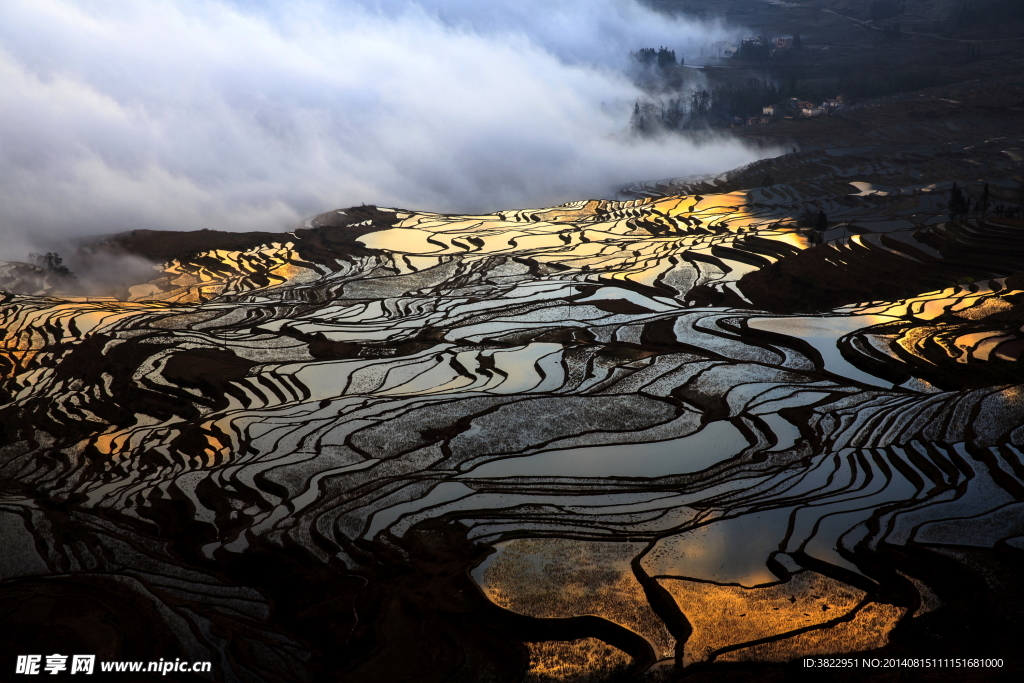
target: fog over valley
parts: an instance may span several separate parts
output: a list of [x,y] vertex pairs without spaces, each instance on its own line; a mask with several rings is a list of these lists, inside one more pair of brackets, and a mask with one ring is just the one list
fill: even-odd
[[0,5],[0,172],[1,259],[20,260],[37,245],[57,245],[62,238],[140,229],[285,230],[314,213],[361,203],[446,212],[478,212],[609,196],[630,181],[728,170],[766,154],[717,136],[698,143],[679,136],[642,140],[629,135],[629,115],[639,93],[626,74],[629,51],[664,44],[684,56],[710,40],[734,38],[740,31],[722,24],[662,16],[632,0],[473,3],[436,1],[259,3],[198,1],[84,3],[61,0],[11,0]]

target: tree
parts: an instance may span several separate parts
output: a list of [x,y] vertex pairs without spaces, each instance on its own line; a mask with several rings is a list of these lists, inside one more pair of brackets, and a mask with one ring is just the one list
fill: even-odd
[[691,94],[690,111],[690,116],[705,116],[709,113],[711,106],[711,93],[704,89],[696,90]]
[[658,52],[652,48],[643,48],[636,52],[630,52],[630,57],[642,65],[647,66],[653,66],[658,60]]
[[737,55],[738,59],[750,62],[759,63],[765,62],[769,59],[770,49],[767,43],[760,41],[744,40],[741,44],[740,49]]
[[816,221],[815,225],[815,229],[821,232],[825,232],[828,228],[828,219],[826,214],[823,210],[819,210]]
[[657,63],[660,68],[664,69],[676,66],[677,62],[674,50],[669,50],[662,46],[657,53]]
[[982,217],[984,217],[990,205],[990,196],[988,183],[985,183],[982,196],[976,205],[976,210],[981,213]]
[[641,134],[645,134],[647,131],[647,127],[640,105],[639,100],[636,101],[630,123],[632,131]]
[[955,221],[967,214],[969,208],[968,201],[964,196],[963,192],[958,187],[955,181],[950,191],[950,198],[947,206],[949,214],[950,221]]
[[45,269],[48,272],[62,277],[73,278],[74,274],[63,264],[63,259],[55,252],[48,252],[44,254],[30,253],[29,258],[35,265]]
[[685,111],[683,101],[681,97],[677,97],[669,99],[667,105],[663,108],[661,120],[663,125],[670,130],[679,128],[683,123]]
[[812,206],[805,206],[803,211],[797,219],[797,224],[804,227],[808,227],[812,228],[816,226],[817,220],[817,215]]

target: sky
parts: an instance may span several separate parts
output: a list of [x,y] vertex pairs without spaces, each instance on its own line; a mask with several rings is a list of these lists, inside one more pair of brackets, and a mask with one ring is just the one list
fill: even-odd
[[763,155],[726,138],[699,145],[680,137],[638,141],[627,135],[629,112],[639,93],[624,73],[629,50],[665,45],[681,55],[696,54],[704,42],[738,36],[739,28],[665,17],[630,0],[348,0],[277,3],[200,0],[2,0],[0,14],[0,259],[21,260],[31,244],[59,238],[141,229],[288,230],[317,213],[362,203],[418,210],[467,213],[553,205],[572,200],[612,196],[616,188],[632,181],[728,170]]

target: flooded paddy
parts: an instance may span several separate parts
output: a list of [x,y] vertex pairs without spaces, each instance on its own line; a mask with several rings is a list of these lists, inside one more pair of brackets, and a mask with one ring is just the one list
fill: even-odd
[[[8,487],[0,513],[6,536],[4,601],[35,594],[40,580],[94,606],[84,622],[60,622],[78,639],[103,610],[127,614],[123,601],[149,606],[161,648],[224,662],[225,680],[311,680],[325,647],[338,654],[332,669],[346,680],[398,680],[434,671],[440,679],[571,680],[617,675],[677,675],[686,668],[742,662],[768,666],[808,657],[911,647],[902,635],[948,618],[990,624],[1014,618],[1009,569],[1022,545],[1024,406],[1014,365],[1023,344],[1017,317],[1024,288],[1012,269],[908,297],[860,300],[821,310],[780,311],[751,300],[751,277],[771,274],[781,298],[793,283],[771,273],[816,254],[831,267],[868,268],[873,259],[901,259],[906,269],[939,268],[971,239],[975,250],[1001,250],[995,236],[1020,235],[1021,225],[996,221],[918,229],[893,220],[878,234],[826,241],[785,221],[787,209],[758,190],[624,202],[597,201],[486,216],[449,216],[367,208],[246,251],[205,252],[170,262],[128,302],[9,295],[2,303],[4,465]],[[988,594],[988,623],[971,610]],[[941,635],[919,651],[954,647]],[[17,613],[22,629],[36,628],[31,612]]]

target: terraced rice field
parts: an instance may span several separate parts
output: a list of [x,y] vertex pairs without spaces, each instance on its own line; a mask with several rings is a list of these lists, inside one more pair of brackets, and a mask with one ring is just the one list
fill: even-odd
[[[118,300],[41,294],[4,295],[0,317],[2,515],[5,542],[0,607],[19,653],[46,629],[114,660],[180,656],[211,661],[222,680],[576,680],[629,666],[647,673],[863,651],[1009,657],[1005,633],[1022,618],[1019,564],[1024,547],[1024,331],[1024,222],[988,215],[950,223],[944,209],[957,165],[984,155],[993,188],[1014,192],[1020,177],[1019,143],[1002,141],[956,151],[919,179],[912,169],[935,149],[852,149],[800,153],[723,177],[638,184],[633,199],[583,201],[545,209],[462,217],[364,206],[323,214],[288,235],[235,249],[190,250],[183,234],[181,253]],[[831,222],[823,237],[795,222],[809,204],[826,211]],[[76,608],[70,616],[48,606],[56,598]],[[766,171],[782,177],[788,181],[759,186]]]

